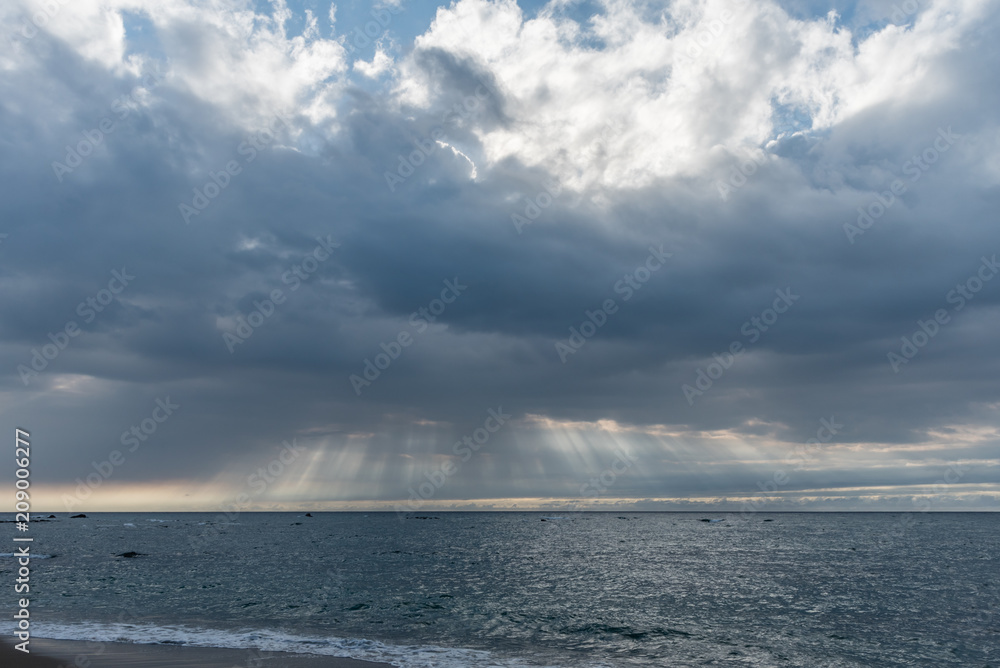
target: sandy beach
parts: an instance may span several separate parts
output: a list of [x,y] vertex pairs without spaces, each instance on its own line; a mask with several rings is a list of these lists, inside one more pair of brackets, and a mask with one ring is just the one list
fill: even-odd
[[[343,658],[273,652],[163,645],[149,645],[126,643],[104,643],[102,648],[96,650],[94,644],[81,641],[39,639],[31,639],[30,656],[14,649],[8,638],[0,642],[0,664],[6,668],[70,668],[75,665],[87,666],[87,668],[165,668],[183,666],[206,668],[391,668],[389,664],[370,662]],[[78,657],[83,657],[76,663]]]

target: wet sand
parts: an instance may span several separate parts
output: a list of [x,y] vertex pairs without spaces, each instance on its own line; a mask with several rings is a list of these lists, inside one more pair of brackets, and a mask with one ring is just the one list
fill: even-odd
[[343,658],[273,652],[164,645],[147,645],[127,643],[94,643],[74,640],[70,641],[33,638],[30,643],[31,654],[27,654],[14,649],[11,639],[5,637],[0,644],[0,665],[4,668],[75,668],[80,665],[89,668],[164,668],[189,666],[200,668],[391,668],[389,664],[369,662]]

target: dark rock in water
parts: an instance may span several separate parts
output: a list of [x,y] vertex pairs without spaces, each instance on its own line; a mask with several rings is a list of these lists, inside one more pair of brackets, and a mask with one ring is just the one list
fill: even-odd
[[293,525],[298,526],[298,525],[302,525],[302,523],[296,522],[298,523],[294,523]]
[[50,518],[56,518],[56,516],[51,514],[47,517]]
[[71,518],[75,519],[76,518],[86,518],[88,517],[84,514],[79,514],[71,516]]
[[540,521],[544,522],[548,520],[544,518],[542,518],[541,517]]
[[762,521],[767,522],[772,522],[775,520],[771,519],[765,519]]
[[148,556],[143,553],[139,553],[134,551],[129,551],[116,555],[117,556],[127,558],[134,558],[140,556]]
[[306,512],[305,517],[313,517],[311,513],[307,513]]

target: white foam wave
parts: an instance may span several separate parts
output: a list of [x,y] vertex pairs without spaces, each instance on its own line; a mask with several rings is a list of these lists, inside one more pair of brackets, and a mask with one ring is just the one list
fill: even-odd
[[[64,640],[82,640],[98,642],[127,642],[139,644],[164,644],[235,649],[251,649],[342,657],[392,664],[401,668],[542,668],[540,664],[531,663],[518,659],[501,659],[486,651],[433,646],[393,645],[372,640],[334,637],[302,636],[267,630],[245,631],[228,631],[182,626],[166,626],[85,622],[68,624],[38,622],[32,624],[32,634],[37,637]],[[0,632],[14,631],[14,625],[8,622],[0,622]],[[543,668],[559,668],[551,665]]]
[[54,555],[42,554],[33,554],[23,555],[12,553],[0,553],[0,558],[5,558],[22,557],[26,556],[30,559],[45,559],[50,558]]

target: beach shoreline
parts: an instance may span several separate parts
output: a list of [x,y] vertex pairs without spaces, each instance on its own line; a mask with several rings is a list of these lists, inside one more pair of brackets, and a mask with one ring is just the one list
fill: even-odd
[[91,668],[166,668],[174,666],[189,666],[203,668],[392,668],[390,664],[327,656],[296,654],[284,652],[263,652],[253,649],[231,649],[175,645],[102,642],[98,643],[76,640],[56,640],[41,638],[31,638],[29,654],[16,650],[10,638],[4,638],[0,643],[0,664],[6,668],[72,668],[76,666]]

